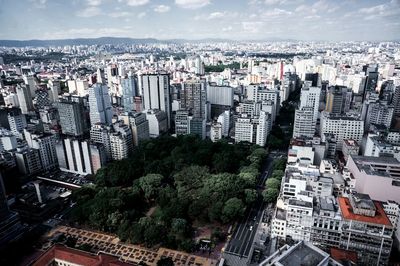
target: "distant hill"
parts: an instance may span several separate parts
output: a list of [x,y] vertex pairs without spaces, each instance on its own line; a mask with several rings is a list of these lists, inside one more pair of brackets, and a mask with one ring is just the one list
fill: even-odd
[[179,39],[161,40],[153,38],[138,38],[116,37],[102,37],[98,38],[85,38],[67,39],[45,40],[0,40],[0,46],[11,47],[23,47],[27,46],[38,47],[57,46],[72,45],[102,45],[109,44],[113,45],[124,44],[137,44],[160,43],[174,43],[197,42],[232,42],[232,40],[222,39],[211,39],[193,40]]

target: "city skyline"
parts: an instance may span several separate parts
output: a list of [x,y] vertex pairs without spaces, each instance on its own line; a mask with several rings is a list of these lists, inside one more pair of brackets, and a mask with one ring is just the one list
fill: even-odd
[[380,40],[391,40],[400,35],[400,22],[396,19],[400,14],[400,0],[376,1],[370,0],[366,1],[348,0],[336,1],[316,0],[250,0],[246,1],[184,0],[167,1],[147,0],[76,0],[68,2],[53,0],[30,0],[16,1],[2,0],[0,7],[0,22],[3,26],[0,39],[26,40],[35,39],[52,39],[116,37],[171,39],[178,38],[190,39],[221,38],[236,40],[260,40],[283,39],[335,41]]

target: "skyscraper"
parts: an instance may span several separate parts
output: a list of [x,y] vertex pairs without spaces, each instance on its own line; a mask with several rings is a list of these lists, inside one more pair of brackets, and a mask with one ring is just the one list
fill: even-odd
[[131,72],[130,72],[127,77],[121,80],[122,90],[122,101],[124,109],[125,112],[137,111],[135,107],[135,103],[134,99],[137,94],[136,81],[134,77]]
[[170,127],[171,119],[171,112],[170,89],[170,79],[168,74],[147,74],[141,76],[141,82],[143,97],[143,110],[157,109],[165,112],[167,116],[167,120],[168,128]]
[[21,110],[23,114],[27,114],[35,109],[33,105],[31,92],[29,86],[30,85],[18,84],[16,90],[17,91],[17,95]]
[[64,134],[74,136],[80,136],[89,130],[88,129],[87,122],[84,116],[84,107],[82,102],[69,101],[65,99],[60,101],[60,102],[56,104],[58,110],[62,132]]
[[97,124],[101,124],[110,125],[112,121],[112,111],[110,99],[107,86],[102,84],[96,83],[93,87],[89,88],[89,97],[90,119],[91,125]]

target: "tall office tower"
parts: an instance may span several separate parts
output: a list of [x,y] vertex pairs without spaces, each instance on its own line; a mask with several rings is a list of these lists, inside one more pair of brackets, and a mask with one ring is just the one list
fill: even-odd
[[319,73],[306,73],[305,76],[305,81],[311,81],[311,86],[314,87],[321,87],[321,77]]
[[168,74],[147,74],[141,76],[141,90],[143,94],[143,110],[157,109],[162,111],[166,113],[167,117],[167,125],[169,129],[171,122],[171,112],[170,89],[170,78]]
[[103,145],[107,160],[108,161],[112,159],[111,151],[110,138],[109,131],[110,133],[111,129],[110,126],[106,126],[101,124],[92,125],[92,126],[90,130],[90,139],[95,143]]
[[258,119],[256,129],[256,144],[261,146],[265,146],[269,132],[269,125],[270,115],[267,113],[263,111],[261,111],[259,116]]
[[90,147],[90,143],[86,140],[82,141],[76,139],[70,138],[65,138],[65,139],[58,141],[56,145],[56,151],[57,157],[59,164],[59,168],[64,171],[85,175],[94,173],[92,168],[91,161]]
[[221,139],[222,139],[222,127],[221,123],[217,122],[214,121],[211,125],[210,134],[210,138],[212,142],[215,142]]
[[363,92],[363,102],[366,98],[368,93],[371,92],[373,93],[376,92],[377,85],[378,83],[378,79],[379,75],[377,66],[371,66],[373,67],[368,67],[366,70],[366,80]]
[[293,138],[306,137],[313,137],[315,133],[316,125],[314,122],[314,109],[311,107],[304,107],[295,111],[295,115],[293,131]]
[[85,117],[84,107],[82,102],[67,101],[67,99],[63,99],[59,102],[55,104],[58,110],[60,120],[60,124],[61,128],[63,134],[67,135],[76,136],[81,136],[88,132],[88,126]]
[[191,116],[190,118],[189,116],[189,134],[191,134],[198,135],[201,139],[205,139],[206,137],[206,119],[194,117],[195,116]]
[[2,177],[0,173],[0,233],[1,231],[0,238],[0,248],[4,248],[7,244],[9,242],[21,236],[21,225],[18,214],[9,210]]
[[29,88],[30,92],[31,97],[35,96],[36,86],[36,84],[35,77],[31,75],[23,75],[24,84],[27,85],[28,85],[28,90]]
[[219,86],[207,84],[207,92],[206,90],[207,100],[211,106],[211,116],[212,118],[216,117],[226,110],[228,110],[233,107],[233,105],[234,91],[232,87],[226,86]]
[[18,84],[16,89],[17,93],[18,100],[21,110],[23,114],[27,114],[32,111],[34,110],[31,93],[29,86],[30,85]]
[[162,134],[167,132],[168,128],[168,120],[166,113],[162,111],[156,109],[154,110],[149,110],[145,113],[147,119],[149,123],[149,134],[150,138],[155,138]]
[[231,124],[231,119],[230,112],[228,109],[221,114],[219,115],[217,120],[222,126],[222,136],[227,137],[229,136],[229,132]]
[[394,107],[394,115],[396,116],[400,116],[400,85],[396,86],[395,86],[394,90],[394,94],[391,103]]
[[185,110],[178,110],[177,112],[176,110],[175,121],[175,133],[177,136],[180,135],[184,135],[189,134],[189,111]]
[[325,111],[336,114],[347,113],[350,109],[351,102],[352,98],[352,91],[346,87],[340,86],[333,86],[329,88],[327,92],[326,103]]
[[25,115],[23,114],[19,108],[11,108],[10,110],[9,108],[7,119],[8,119],[8,123],[10,127],[10,131],[16,136],[21,139],[23,138],[23,130],[27,125],[27,123]]
[[52,102],[56,102],[58,101],[58,97],[61,92],[61,85],[59,80],[50,80],[48,81],[48,85],[49,87],[51,92],[51,96],[50,98]]
[[361,143],[364,131],[364,121],[360,119],[344,115],[336,115],[330,114],[325,111],[321,113],[320,134],[324,142],[325,140],[325,134],[333,134],[335,138],[337,145],[338,150],[342,149],[344,139],[353,139],[359,143]]
[[14,154],[15,154],[16,162],[18,169],[19,173],[23,174],[24,175],[32,175],[40,172],[43,170],[40,157],[39,150],[30,148],[28,147],[23,147],[21,148],[17,148],[17,149]]
[[252,120],[249,115],[243,114],[239,117],[238,117],[235,123],[235,142],[238,143],[243,141],[247,141],[248,142],[253,143],[253,139],[256,134],[256,132],[254,132],[254,126],[252,122]]
[[391,124],[394,112],[394,107],[390,105],[389,104],[388,106],[386,102],[383,102],[379,101],[374,103],[370,103],[368,107],[368,112],[366,116],[365,123],[365,130],[369,130],[372,124],[377,125],[382,125],[389,129]]
[[304,107],[312,107],[313,109],[313,119],[315,125],[316,123],[318,118],[319,110],[320,99],[321,89],[318,87],[312,87],[304,86],[301,90],[300,105],[299,109],[303,108]]
[[99,68],[98,67],[96,74],[96,82],[101,84],[105,84],[104,70],[103,70]]
[[90,156],[93,174],[96,174],[98,170],[106,164],[107,160],[107,156],[103,145],[101,144],[96,143],[92,143],[91,145],[90,143]]
[[129,72],[128,76],[121,80],[122,90],[122,101],[124,109],[127,112],[136,111],[134,99],[137,94],[136,82],[135,78],[131,72]]
[[130,125],[126,125],[121,121],[119,121],[113,124],[113,131],[110,135],[110,139],[111,155],[113,160],[120,160],[128,157],[129,153],[132,152],[133,148],[133,141],[132,132],[129,126]]
[[51,134],[47,134],[32,132],[24,128],[24,136],[29,148],[38,149],[40,157],[42,166],[44,170],[48,170],[56,168],[58,164],[57,159],[55,147],[56,141],[56,136]]
[[50,96],[51,96],[48,89],[44,87],[45,88],[40,88],[35,91],[36,97],[36,105],[37,109],[43,109],[51,105],[51,101]]
[[112,122],[112,111],[110,99],[107,86],[97,83],[92,86],[94,87],[89,88],[89,99],[90,117],[91,125],[100,124],[110,125]]
[[189,112],[193,114],[193,117],[200,118],[207,118],[207,93],[206,84],[204,80],[200,81],[194,80],[192,81],[188,81],[183,84],[181,92],[181,108],[184,109],[189,110]]
[[130,113],[125,113],[125,114],[118,117],[118,119],[123,120],[124,124],[129,125],[132,132],[133,144],[137,147],[141,141],[149,139],[149,123],[144,113],[138,113],[128,112]]
[[115,64],[111,64],[109,65],[108,65],[106,70],[107,78],[107,84],[109,88],[112,88],[113,84],[113,78],[117,76],[118,76],[118,66]]

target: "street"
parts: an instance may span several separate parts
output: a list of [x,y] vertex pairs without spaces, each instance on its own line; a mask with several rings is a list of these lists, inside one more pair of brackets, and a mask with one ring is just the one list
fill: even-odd
[[263,188],[263,185],[268,177],[271,175],[273,163],[274,159],[281,155],[281,153],[274,153],[268,155],[264,162],[263,167],[261,174],[257,183],[257,189],[259,193],[258,197],[255,203],[251,206],[242,219],[237,225],[232,236],[230,241],[225,250],[225,253],[243,258],[248,258],[253,244],[254,237],[257,231],[258,224],[261,222],[262,216],[263,211],[265,207],[261,193]]

